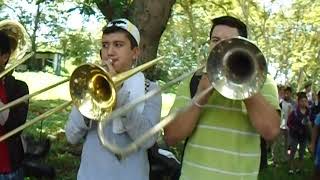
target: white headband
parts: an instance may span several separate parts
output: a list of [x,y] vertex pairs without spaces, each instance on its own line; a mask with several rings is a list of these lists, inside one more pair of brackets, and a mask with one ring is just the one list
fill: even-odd
[[111,27],[113,26],[118,27],[125,30],[133,36],[133,37],[136,41],[139,46],[140,40],[140,34],[138,28],[132,23],[128,20],[123,18],[119,19],[117,19],[110,21],[107,25],[107,27]]

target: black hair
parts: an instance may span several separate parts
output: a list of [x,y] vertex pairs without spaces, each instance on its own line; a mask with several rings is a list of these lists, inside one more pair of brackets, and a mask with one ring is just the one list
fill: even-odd
[[10,56],[11,53],[11,49],[10,40],[9,36],[5,33],[6,32],[0,31],[0,55],[7,54],[8,52]]
[[209,36],[211,40],[211,36],[214,28],[218,25],[225,25],[230,27],[235,28],[238,30],[239,35],[245,38],[247,38],[248,34],[246,25],[243,22],[236,18],[231,16],[221,16],[223,17],[214,18],[212,21],[212,25]]
[[105,26],[102,31],[103,31],[103,34],[109,34],[119,32],[125,33],[129,40],[131,45],[131,49],[136,48],[134,47],[138,47],[138,44],[134,37],[127,31],[119,27],[115,26],[111,26],[109,27]]
[[292,93],[292,87],[288,86],[285,88],[285,91],[288,91]]
[[307,99],[307,96],[305,92],[299,92],[297,93],[298,101],[304,98]]
[[304,87],[305,89],[312,86],[312,82],[307,82]]

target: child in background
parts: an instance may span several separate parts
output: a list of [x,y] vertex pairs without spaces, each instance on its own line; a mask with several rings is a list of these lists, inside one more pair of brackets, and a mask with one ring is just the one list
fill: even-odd
[[[310,135],[311,123],[309,117],[308,101],[307,96],[305,92],[301,92],[299,93],[298,94],[298,105],[295,110],[292,111],[289,116],[288,119],[287,123],[289,131],[289,145],[290,149],[289,160],[289,174],[293,174],[295,168],[295,172],[298,173],[300,172],[304,162],[304,155],[305,151]],[[294,161],[295,154],[298,149],[298,144],[299,146],[299,159],[298,161]]]

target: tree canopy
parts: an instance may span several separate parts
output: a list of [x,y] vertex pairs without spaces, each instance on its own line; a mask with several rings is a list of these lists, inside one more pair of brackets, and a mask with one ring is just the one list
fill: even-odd
[[318,87],[319,69],[320,2],[312,0],[294,0],[283,3],[279,0],[268,1],[248,0],[217,0],[213,1],[197,0],[174,0],[165,2],[145,0],[76,0],[71,6],[65,7],[66,0],[57,1],[43,0],[34,1],[30,0],[23,0],[30,4],[34,4],[35,11],[31,12],[16,0],[10,1],[0,1],[1,19],[8,18],[10,13],[14,13],[16,18],[24,24],[30,35],[34,40],[34,47],[49,47],[62,51],[65,57],[77,64],[96,58],[99,48],[99,33],[88,32],[85,26],[76,30],[69,27],[67,23],[69,16],[76,12],[84,17],[84,21],[90,22],[90,18],[96,18],[101,23],[101,27],[109,20],[120,17],[126,17],[137,23],[144,40],[142,44],[143,54],[141,62],[149,61],[156,56],[162,55],[166,56],[166,60],[150,73],[150,75],[165,82],[198,65],[206,59],[208,52],[209,31],[211,26],[210,20],[215,17],[223,15],[230,15],[240,18],[248,25],[249,33],[249,39],[256,43],[265,55],[269,63],[269,71],[280,84],[289,84],[296,87],[299,79],[300,85],[307,81],[312,81]]
[[259,1],[250,0],[206,1],[180,0],[175,4],[172,17],[169,22],[160,44],[159,53],[169,56],[168,60],[164,69],[169,76],[175,76],[191,67],[195,67],[199,60],[203,60],[206,49],[211,25],[210,20],[215,17],[223,15],[231,15],[239,18],[248,25],[249,33],[249,39],[256,43],[268,60],[269,64],[269,72],[272,74],[279,84],[297,86],[297,81],[301,70],[304,77],[302,83],[302,87],[305,81],[312,81],[317,86],[319,86],[317,80],[319,77],[319,59],[317,55],[319,51],[320,31],[319,21],[320,3],[310,0],[303,1],[297,0],[292,2],[292,4],[281,4],[281,1],[272,1],[268,4],[263,4]]

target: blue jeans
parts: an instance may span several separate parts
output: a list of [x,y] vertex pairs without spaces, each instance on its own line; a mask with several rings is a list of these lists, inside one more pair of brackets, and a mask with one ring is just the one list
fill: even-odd
[[23,180],[24,178],[23,170],[24,169],[20,168],[15,171],[11,173],[5,174],[0,174],[0,180]]

